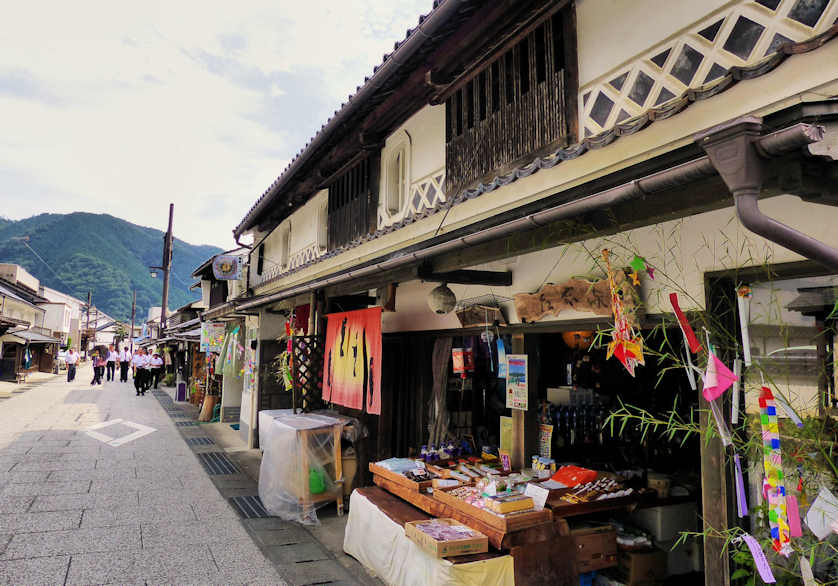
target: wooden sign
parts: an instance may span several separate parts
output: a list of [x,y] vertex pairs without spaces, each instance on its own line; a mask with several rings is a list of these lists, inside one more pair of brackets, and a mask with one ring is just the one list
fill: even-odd
[[[536,293],[521,293],[514,295],[514,303],[519,319],[529,322],[536,321],[548,315],[558,316],[561,311],[570,309],[582,312],[590,312],[597,315],[610,316],[612,312],[610,292],[608,280],[604,279],[593,282],[582,279],[572,279],[562,284],[546,284]],[[615,271],[615,283],[624,291],[623,300],[624,305],[629,311],[636,306],[636,293],[623,270]]]

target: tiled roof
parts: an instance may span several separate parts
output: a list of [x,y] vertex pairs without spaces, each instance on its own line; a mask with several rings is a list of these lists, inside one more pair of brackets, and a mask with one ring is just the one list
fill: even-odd
[[427,209],[392,225],[357,239],[259,284],[261,286],[307,268],[326,259],[332,258],[371,240],[392,232],[464,201],[472,199],[542,170],[552,168],[564,161],[578,158],[590,150],[595,150],[605,147],[621,137],[633,134],[660,120],[673,116],[696,102],[705,100],[720,94],[741,81],[757,78],[770,72],[791,55],[809,52],[820,47],[838,35],[838,22],[822,33],[808,40],[784,45],[775,53],[753,65],[732,68],[722,77],[701,87],[685,91],[682,95],[651,109],[636,117],[628,119],[601,133],[586,138],[578,143],[557,150],[545,156],[536,158],[485,184],[480,184],[462,191],[450,199],[447,208]]

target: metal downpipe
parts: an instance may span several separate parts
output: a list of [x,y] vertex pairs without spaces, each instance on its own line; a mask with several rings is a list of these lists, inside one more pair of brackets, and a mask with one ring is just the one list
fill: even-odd
[[758,204],[759,190],[741,190],[734,194],[736,213],[743,226],[768,240],[810,259],[818,261],[834,269],[838,269],[838,250],[762,213]]

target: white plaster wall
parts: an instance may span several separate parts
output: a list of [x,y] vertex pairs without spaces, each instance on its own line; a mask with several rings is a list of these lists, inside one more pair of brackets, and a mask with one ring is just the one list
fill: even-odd
[[721,0],[707,0],[674,3],[660,0],[578,0],[576,4],[579,76],[579,85],[583,86],[647,50],[654,45],[674,36],[697,21],[725,6],[739,3]]
[[[334,257],[256,290],[257,294],[278,290],[344,269],[430,238],[439,230],[441,234],[464,227],[497,214],[566,190],[693,142],[694,134],[720,123],[748,114],[762,115],[806,101],[822,100],[829,96],[838,95],[838,85],[834,63],[838,62],[838,42],[831,42],[812,52],[791,57],[770,73],[756,79],[742,81],[715,98],[695,103],[676,116],[656,122],[640,132],[623,137],[606,147],[588,152],[581,157],[563,162],[552,169],[544,170],[476,198],[453,206],[443,222],[436,215],[416,222],[359,246],[344,254]],[[444,149],[440,148],[439,156],[443,157]]]
[[386,224],[400,220],[404,214],[404,209],[397,213],[391,215],[387,209],[385,194],[387,182],[387,164],[393,152],[406,141],[408,145],[408,193],[405,204],[409,206],[410,186],[420,180],[443,169],[445,165],[445,105],[432,106],[428,105],[419,110],[387,138],[381,153],[381,168],[380,172],[381,184],[379,203],[379,218],[385,218]]
[[[641,295],[648,313],[671,313],[668,295],[677,291],[682,309],[704,309],[704,276],[706,272],[744,267],[803,260],[800,256],[745,230],[735,217],[735,210],[731,207],[719,210],[634,230],[610,237],[594,239],[522,255],[506,260],[473,267],[486,270],[512,270],[513,285],[508,287],[468,286],[449,285],[459,300],[489,294],[511,298],[517,293],[534,293],[545,283],[561,283],[575,277],[598,279],[605,276],[599,253],[606,247],[610,250],[614,267],[626,267],[636,253],[643,256],[655,270],[655,280],[641,274]],[[427,307],[427,295],[436,284],[413,281],[397,287],[396,313],[384,313],[384,330],[389,332],[460,327],[454,313],[442,317],[435,316]],[[807,203],[793,196],[781,196],[761,201],[761,208],[765,213],[837,247],[838,235],[832,227],[838,222],[838,208]],[[545,318],[540,321],[558,321],[598,317],[588,312],[565,311],[556,317]],[[511,323],[520,323],[512,303],[506,303],[504,312]],[[758,304],[753,311],[762,312]]]
[[64,304],[51,303],[40,305],[45,309],[44,322],[44,327],[52,331],[69,332],[70,320],[70,309]]

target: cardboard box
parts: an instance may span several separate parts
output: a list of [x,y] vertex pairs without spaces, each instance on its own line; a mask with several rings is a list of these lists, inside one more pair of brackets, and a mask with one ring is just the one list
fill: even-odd
[[[479,553],[484,553],[488,551],[488,538],[480,532],[467,528],[474,536],[466,538],[446,541],[439,541],[416,527],[428,521],[412,521],[404,523],[405,536],[431,554],[438,558]],[[447,525],[452,526],[466,527],[463,524],[453,519],[439,518],[434,521]]]
[[627,585],[636,586],[649,586],[664,582],[667,572],[667,557],[666,552],[656,548],[651,550],[639,551],[619,551],[619,568],[622,576]]
[[611,567],[617,565],[617,554],[616,531],[611,525],[580,528],[571,530],[571,535],[575,548],[575,560],[578,573],[584,573]]

